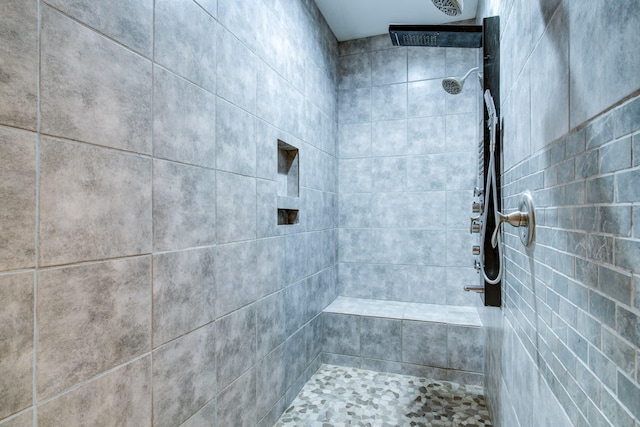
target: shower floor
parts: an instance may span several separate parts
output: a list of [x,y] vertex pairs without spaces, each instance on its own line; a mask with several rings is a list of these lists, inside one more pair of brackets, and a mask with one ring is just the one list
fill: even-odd
[[277,422],[274,427],[295,426],[315,427],[354,426],[388,427],[407,426],[492,426],[485,402],[482,387],[465,385],[410,376],[376,372],[360,369],[328,365],[323,365],[308,382]]

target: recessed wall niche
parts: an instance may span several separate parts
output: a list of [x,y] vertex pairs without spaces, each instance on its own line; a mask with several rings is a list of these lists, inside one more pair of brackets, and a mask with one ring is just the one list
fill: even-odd
[[299,152],[297,148],[279,139],[277,145],[277,163],[278,209],[277,211],[278,225],[289,225],[298,223],[299,203]]

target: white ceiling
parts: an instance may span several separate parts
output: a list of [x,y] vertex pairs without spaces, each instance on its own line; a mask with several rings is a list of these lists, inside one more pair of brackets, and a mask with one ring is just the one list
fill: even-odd
[[338,40],[343,41],[387,33],[389,24],[425,24],[430,25],[447,23],[475,18],[478,4],[478,0],[464,0],[463,15],[454,17],[447,16],[436,8],[431,0],[315,0],[316,3]]

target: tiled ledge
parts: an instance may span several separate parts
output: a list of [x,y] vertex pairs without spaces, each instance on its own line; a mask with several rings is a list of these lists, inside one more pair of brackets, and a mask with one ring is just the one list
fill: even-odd
[[323,310],[328,313],[354,315],[392,319],[430,322],[473,327],[482,327],[481,321],[476,308],[472,307],[415,303],[343,297],[339,297]]

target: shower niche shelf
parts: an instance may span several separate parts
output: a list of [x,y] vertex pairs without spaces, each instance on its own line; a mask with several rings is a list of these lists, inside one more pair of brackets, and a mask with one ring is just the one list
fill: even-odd
[[277,140],[277,225],[290,225],[297,224],[299,220],[299,149],[281,140]]

